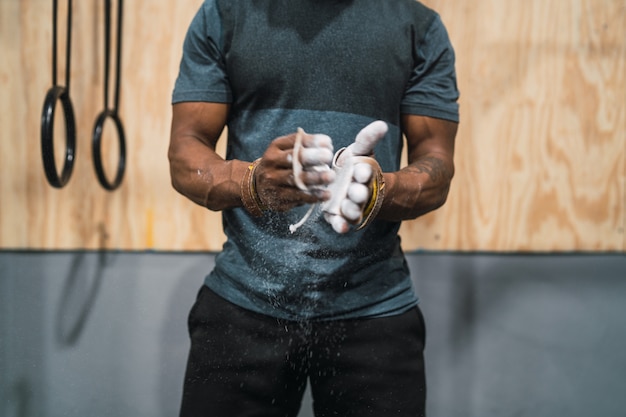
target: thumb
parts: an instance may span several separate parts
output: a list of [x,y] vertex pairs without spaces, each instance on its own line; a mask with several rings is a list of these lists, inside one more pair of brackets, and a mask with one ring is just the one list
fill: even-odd
[[372,154],[377,143],[384,137],[388,130],[387,124],[381,120],[377,120],[364,127],[357,135],[354,142],[349,147],[353,155],[360,156],[368,156]]

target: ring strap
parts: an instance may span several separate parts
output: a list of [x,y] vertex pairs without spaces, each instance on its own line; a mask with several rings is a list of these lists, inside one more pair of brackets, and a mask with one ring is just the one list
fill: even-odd
[[[95,122],[92,137],[92,154],[95,172],[99,182],[103,188],[109,191],[113,191],[119,187],[123,179],[126,165],[126,138],[123,125],[118,113],[121,78],[121,51],[123,4],[123,0],[118,0],[116,58],[116,78],[114,88],[114,92],[113,107],[109,107],[109,92],[111,49],[111,0],[105,0],[104,5],[105,30],[104,39],[104,106],[104,110],[100,113]],[[110,118],[114,122],[118,136],[119,148],[119,156],[115,179],[113,181],[109,181],[105,173],[102,160],[101,146],[103,129],[106,120]]]
[[[41,122],[41,146],[43,166],[47,181],[55,188],[62,188],[67,184],[72,174],[76,153],[76,126],[74,112],[69,93],[70,86],[71,58],[72,1],[68,0],[66,49],[65,66],[66,64],[65,86],[57,85],[57,51],[58,29],[57,25],[58,9],[58,0],[53,0],[52,59],[52,86],[47,92],[42,109]],[[61,101],[65,124],[66,146],[62,171],[59,176],[56,165],[54,147],[54,118],[57,101]]]
[[[111,110],[104,110],[98,117],[95,122],[92,140],[92,156],[94,164],[94,168],[99,182],[105,190],[112,191],[118,188],[122,182],[124,176],[126,163],[126,154],[125,135],[122,123],[117,113]],[[114,181],[109,181],[106,175],[102,161],[102,135],[105,122],[109,118],[114,122],[118,136],[119,156],[118,161],[118,165]]]

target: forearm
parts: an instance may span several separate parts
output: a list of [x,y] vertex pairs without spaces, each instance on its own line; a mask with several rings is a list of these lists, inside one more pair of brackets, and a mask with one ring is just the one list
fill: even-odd
[[454,174],[454,168],[449,159],[432,153],[421,158],[399,171],[391,173],[384,173],[385,186],[383,203],[377,217],[381,219],[392,221],[400,221],[413,219],[441,207],[446,201],[452,178]]
[[179,136],[169,150],[170,172],[173,187],[180,193],[194,202],[211,210],[218,211],[241,206],[241,183],[249,163],[237,160],[225,160],[204,144],[192,136]]

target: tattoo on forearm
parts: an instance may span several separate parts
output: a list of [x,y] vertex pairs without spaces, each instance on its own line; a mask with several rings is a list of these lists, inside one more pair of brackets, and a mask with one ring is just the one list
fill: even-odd
[[450,177],[449,171],[444,163],[441,159],[433,157],[425,157],[407,167],[411,170],[418,173],[424,173],[428,174],[432,181],[436,183],[444,181],[448,181]]

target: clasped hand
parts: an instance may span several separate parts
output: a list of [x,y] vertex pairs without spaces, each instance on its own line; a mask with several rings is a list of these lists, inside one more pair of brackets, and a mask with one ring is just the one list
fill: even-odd
[[345,233],[350,230],[350,225],[356,224],[362,220],[364,208],[372,196],[371,184],[374,172],[371,164],[363,162],[363,156],[371,156],[375,145],[387,133],[387,124],[378,120],[365,127],[357,136],[353,144],[333,154],[332,138],[322,134],[308,134],[300,129],[295,133],[275,139],[268,147],[256,168],[254,182],[258,197],[265,207],[271,210],[282,212],[304,204],[321,204],[325,219],[337,233]]

